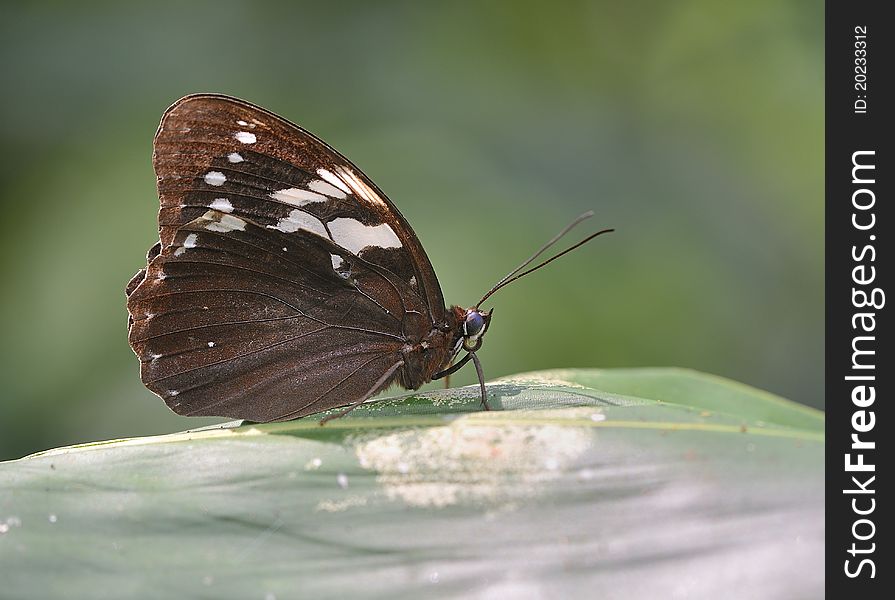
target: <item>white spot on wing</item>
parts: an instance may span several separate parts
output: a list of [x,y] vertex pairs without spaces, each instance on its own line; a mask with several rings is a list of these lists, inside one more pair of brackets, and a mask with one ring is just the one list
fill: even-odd
[[205,225],[205,229],[212,231],[226,233],[237,230],[244,231],[246,226],[246,221],[233,215],[212,211],[207,211],[203,218],[208,221]]
[[237,123],[239,125],[244,127],[249,125],[248,124],[246,121],[242,120],[238,120]]
[[328,199],[322,195],[312,191],[294,188],[288,188],[271,193],[270,197],[276,200],[297,206],[302,206],[309,203],[320,202],[324,202]]
[[276,229],[285,233],[293,233],[302,230],[308,231],[319,235],[326,238],[328,237],[326,229],[321,221],[315,217],[301,210],[291,210],[289,215],[279,220],[276,226],[268,226],[269,228]]
[[185,251],[185,248],[183,247],[179,247],[175,249],[173,254],[174,254],[175,257],[178,256],[182,255]]
[[185,248],[195,248],[197,245],[197,241],[198,237],[196,233],[191,233],[184,239],[183,246]]
[[351,169],[339,166],[337,169],[340,175],[348,184],[357,196],[365,200],[371,204],[383,207],[387,207],[386,202],[371,188],[358,177]]
[[215,342],[213,341],[209,341],[207,344],[208,347],[211,348],[215,346]]
[[339,269],[344,263],[344,262],[341,256],[335,254],[331,254],[331,259],[332,265],[334,270]]
[[343,180],[326,169],[322,168],[317,170],[317,174],[323,179],[332,185],[340,189],[347,194],[351,193],[350,189]]
[[229,154],[227,158],[230,163],[239,163],[244,161],[244,158],[238,153],[234,152]]
[[220,186],[226,182],[226,178],[224,174],[218,171],[211,171],[205,174],[204,179],[207,184],[214,186]]
[[390,226],[384,223],[374,226],[364,224],[354,219],[348,218],[338,218],[329,222],[329,228],[335,242],[355,254],[359,253],[362,249],[371,246],[383,248],[401,248],[402,244]]
[[233,207],[230,201],[226,198],[216,198],[209,206],[209,208],[222,212],[229,213],[233,211]]
[[240,142],[244,144],[252,144],[256,142],[256,138],[255,134],[248,132],[244,132],[243,131],[235,133],[235,138]]
[[307,186],[310,190],[335,198],[343,199],[348,196],[345,192],[325,181],[319,180],[315,180],[308,183]]

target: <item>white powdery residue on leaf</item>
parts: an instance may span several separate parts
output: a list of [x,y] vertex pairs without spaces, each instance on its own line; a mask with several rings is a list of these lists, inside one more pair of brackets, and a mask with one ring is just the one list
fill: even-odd
[[606,416],[602,411],[602,407],[579,406],[581,407],[536,409],[526,410],[517,410],[513,412],[514,417],[522,419],[530,419],[534,421],[547,419],[560,421],[564,420],[580,422],[583,426],[588,422],[605,420]]
[[438,508],[464,503],[485,504],[508,503],[516,499],[536,495],[543,484],[558,479],[591,444],[592,432],[587,428],[537,424],[525,425],[488,424],[486,419],[479,417],[460,417],[449,425],[414,431],[403,431],[358,442],[355,448],[360,463],[363,467],[377,472],[377,480],[390,499],[402,501],[411,506]]
[[343,512],[353,507],[364,506],[367,504],[367,497],[355,495],[341,500],[321,500],[315,507],[315,512]]
[[544,372],[527,373],[519,375],[500,378],[496,381],[500,383],[507,383],[522,384],[539,387],[563,387],[581,389],[587,389],[585,386],[562,377],[562,372],[556,371],[542,371]]

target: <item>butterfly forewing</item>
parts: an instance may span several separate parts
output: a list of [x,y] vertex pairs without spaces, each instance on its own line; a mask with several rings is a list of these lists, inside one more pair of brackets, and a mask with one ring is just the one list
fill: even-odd
[[426,304],[433,322],[442,319],[445,302],[430,263],[412,228],[385,195],[355,165],[315,136],[266,110],[232,98],[212,95],[190,96],[174,104],[164,115],[155,140],[154,160],[161,204],[159,219],[161,244],[167,246],[178,228],[203,214],[211,205],[254,221],[261,226],[277,228],[289,232],[301,229],[323,233],[347,249],[378,262],[412,285]]
[[[141,360],[142,381],[180,414],[219,415],[262,421],[291,418],[356,401],[400,363],[408,346],[416,343],[443,318],[445,309],[436,277],[417,238],[398,211],[358,168],[312,135],[266,111],[237,100],[219,96],[192,96],[178,102],[165,114],[156,137],[154,159],[161,202],[159,217],[160,242],[148,255],[149,265],[128,284],[129,341]],[[446,350],[432,357],[433,364],[444,362]]]

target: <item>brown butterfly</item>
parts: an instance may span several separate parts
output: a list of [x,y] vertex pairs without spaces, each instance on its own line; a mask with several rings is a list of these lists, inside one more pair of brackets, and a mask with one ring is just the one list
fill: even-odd
[[[395,383],[410,390],[452,373],[472,359],[477,369],[484,408],[488,408],[483,373],[476,353],[490,324],[491,312],[478,308],[495,291],[610,229],[601,231],[525,272],[519,272],[591,212],[580,216],[529,259],[495,285],[475,306],[446,308],[438,280],[420,241],[400,212],[366,175],[326,143],[290,122],[250,103],[220,95],[204,94],[184,97],[166,110],[155,138],[153,159],[160,199],[159,240],[146,255],[148,264],[127,284],[129,343],[141,361],[141,381],[179,414],[229,417],[261,422],[291,419],[347,405],[338,417]],[[462,348],[468,354],[452,365]]]

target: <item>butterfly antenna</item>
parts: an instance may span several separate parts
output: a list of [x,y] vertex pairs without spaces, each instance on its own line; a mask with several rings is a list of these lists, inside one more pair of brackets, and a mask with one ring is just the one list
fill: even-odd
[[491,291],[494,291],[510,278],[528,265],[549,248],[563,237],[567,233],[580,223],[594,215],[593,211],[587,211],[577,217],[552,238],[530,257],[525,261],[514,269],[495,284]]
[[579,242],[548,259],[520,273],[518,272],[530,264],[578,224],[594,215],[593,211],[588,211],[575,219],[557,234],[528,259],[505,276],[484,295],[475,306],[476,309],[487,299],[498,290],[528,274],[533,272],[574,250],[600,235],[614,231],[614,229],[605,229],[592,234]]

